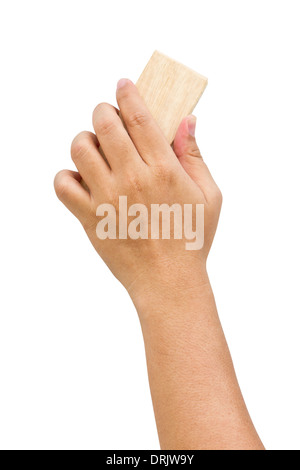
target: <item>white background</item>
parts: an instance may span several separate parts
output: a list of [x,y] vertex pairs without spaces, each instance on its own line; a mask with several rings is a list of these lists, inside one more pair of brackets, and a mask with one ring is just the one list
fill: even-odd
[[158,443],[147,379],[142,337],[136,313],[127,294],[91,247],[79,223],[56,199],[52,184],[55,173],[62,168],[74,168],[69,155],[70,141],[83,129],[91,130],[91,113],[99,101],[115,102],[116,81],[122,77],[137,79],[155,48],[207,76],[209,84],[194,113],[198,116],[197,136],[202,153],[223,193],[224,203],[219,227],[209,262],[209,271],[220,314],[245,399],[259,434],[268,449],[300,449],[300,373],[299,230],[300,88],[299,49],[300,40],[299,1],[228,1],[170,0],[150,1],[6,1],[0,0],[1,85],[0,89],[1,169],[1,298],[0,333],[0,448],[8,449],[157,449]]

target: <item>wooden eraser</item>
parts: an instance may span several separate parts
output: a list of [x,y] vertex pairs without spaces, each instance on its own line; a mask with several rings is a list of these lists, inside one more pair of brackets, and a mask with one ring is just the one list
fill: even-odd
[[139,91],[154,118],[161,128],[170,144],[173,142],[178,127],[182,119],[191,113],[198,102],[207,84],[208,79],[187,67],[155,50],[146,66],[136,84]]

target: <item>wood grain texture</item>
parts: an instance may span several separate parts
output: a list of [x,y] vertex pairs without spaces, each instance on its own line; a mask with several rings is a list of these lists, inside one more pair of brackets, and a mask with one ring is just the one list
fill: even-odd
[[176,61],[155,50],[146,66],[136,84],[139,91],[150,111],[164,133],[169,142],[172,143],[179,124],[183,118],[191,113],[198,102],[207,84],[207,78]]

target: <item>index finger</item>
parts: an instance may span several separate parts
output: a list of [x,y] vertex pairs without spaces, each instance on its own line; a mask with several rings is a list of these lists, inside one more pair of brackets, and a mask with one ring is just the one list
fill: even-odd
[[131,138],[140,155],[147,164],[157,164],[162,160],[169,159],[174,157],[171,147],[163,133],[154,119],[135,85],[129,79],[122,79],[118,81],[116,97],[124,123]]

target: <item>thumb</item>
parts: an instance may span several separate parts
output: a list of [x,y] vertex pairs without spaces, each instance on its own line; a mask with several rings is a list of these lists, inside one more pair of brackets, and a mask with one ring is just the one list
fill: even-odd
[[201,154],[195,139],[196,117],[193,115],[189,115],[182,120],[180,124],[174,139],[173,145],[173,149],[179,160],[187,156],[202,160]]
[[196,116],[190,115],[185,117],[180,124],[174,139],[173,146],[173,150],[182,166],[186,172],[191,178],[201,189],[208,200],[211,198],[214,199],[216,194],[218,195],[220,192],[209,170],[202,157],[195,138]]
[[189,115],[182,120],[175,136],[173,144],[173,150],[182,166],[188,174],[200,187],[203,179],[203,170],[205,166],[198,146],[195,138],[196,118],[194,115]]

